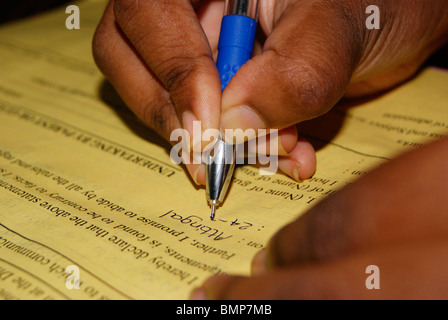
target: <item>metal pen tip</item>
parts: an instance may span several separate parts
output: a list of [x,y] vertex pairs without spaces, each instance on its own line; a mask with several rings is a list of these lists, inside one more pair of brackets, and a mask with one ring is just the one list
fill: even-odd
[[211,220],[214,220],[215,214],[215,204],[211,205],[211,214],[210,216]]

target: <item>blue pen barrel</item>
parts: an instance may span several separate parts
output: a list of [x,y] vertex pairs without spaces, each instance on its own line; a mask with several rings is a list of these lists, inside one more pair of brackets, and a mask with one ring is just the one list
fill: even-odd
[[225,15],[222,21],[220,37],[218,47],[218,52],[217,67],[221,78],[222,88],[223,92],[231,79],[239,69],[243,65],[250,59],[253,51],[257,22],[253,19],[249,17],[241,15]]
[[[257,22],[259,0],[226,0],[225,15],[222,21],[220,37],[218,47],[218,52],[217,67],[221,78],[222,88],[223,91],[236,73],[251,57],[254,44]],[[215,144],[213,157],[209,151],[206,167],[206,189],[207,201],[212,208],[211,215],[211,219],[214,220],[215,209],[223,202],[232,177],[235,164],[236,149],[234,145],[225,143],[220,136]]]

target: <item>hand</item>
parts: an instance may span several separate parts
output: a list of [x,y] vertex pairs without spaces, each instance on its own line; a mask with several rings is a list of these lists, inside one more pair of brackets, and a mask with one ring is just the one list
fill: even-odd
[[[203,286],[193,292],[192,298],[199,299],[445,299],[448,295],[446,268],[448,261],[448,204],[446,200],[448,191],[446,166],[448,162],[448,139],[441,140],[402,156],[369,173],[353,184],[321,202],[295,221],[278,232],[271,240],[266,250],[255,257],[253,267],[254,277],[215,276],[205,282]],[[366,269],[370,264],[379,267],[379,289],[367,290],[366,285]]]
[[[138,117],[168,140],[172,130],[182,127],[192,133],[193,120],[201,120],[202,128],[239,129],[282,129],[279,168],[294,179],[306,179],[314,173],[316,166],[315,154],[310,144],[298,137],[295,125],[325,113],[343,96],[355,97],[371,94],[395,86],[414,74],[424,60],[446,40],[448,21],[448,2],[444,0],[418,1],[398,0],[394,1],[380,0],[375,1],[381,11],[381,30],[368,30],[365,26],[367,1],[361,0],[346,1],[306,0],[260,0],[259,21],[267,41],[258,42],[255,57],[240,69],[222,94],[215,62],[220,25],[223,9],[223,1],[189,0],[111,0],[94,37],[93,50],[96,62],[125,102]],[[187,165],[189,171],[198,184],[203,184],[205,171],[196,165]]]

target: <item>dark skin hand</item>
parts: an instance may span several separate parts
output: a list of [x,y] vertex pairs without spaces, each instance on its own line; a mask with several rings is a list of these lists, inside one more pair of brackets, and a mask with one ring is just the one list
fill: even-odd
[[[448,186],[446,182],[448,178],[448,137],[402,156],[372,171],[353,184],[321,202],[292,223],[283,228],[273,236],[267,248],[253,260],[253,277],[216,276],[208,280],[191,294],[193,299],[446,299],[448,295],[446,268],[448,261]],[[370,265],[378,266],[380,273],[380,290],[370,290],[366,289],[366,268]]]
[[[93,43],[94,57],[99,67],[129,107],[141,120],[168,140],[173,129],[184,128],[191,133],[193,120],[200,120],[204,129],[280,129],[279,169],[296,180],[308,179],[316,170],[316,158],[312,146],[297,134],[296,125],[326,113],[342,98],[363,97],[395,87],[414,75],[426,59],[448,40],[448,0],[375,0],[381,12],[381,26],[379,30],[368,30],[364,24],[368,16],[365,11],[370,2],[363,0],[260,0],[259,24],[267,40],[257,43],[254,57],[239,70],[223,93],[215,63],[220,22],[223,10],[223,1],[189,0],[111,0],[98,27]],[[271,242],[265,259],[259,256],[255,263],[257,269],[267,264],[267,272],[251,278],[222,277],[206,283],[203,290],[196,291],[196,297],[217,298],[315,298],[359,296],[410,297],[415,291],[409,290],[410,286],[418,287],[429,296],[436,293],[447,294],[434,277],[441,276],[437,269],[444,261],[442,234],[427,225],[442,228],[444,204],[436,202],[432,190],[417,189],[430,183],[438,188],[439,202],[447,192],[440,173],[444,171],[437,159],[446,160],[446,141],[429,147],[418,157],[418,152],[394,161],[317,206],[295,223],[280,232]],[[381,264],[383,289],[367,292],[364,286],[366,265]],[[186,167],[197,184],[205,184],[204,166],[191,164]],[[405,281],[403,273],[399,273],[400,266],[408,267],[409,275],[417,276],[413,284]],[[417,275],[426,270],[433,271],[421,279]],[[434,179],[427,178],[428,171]]]
[[[171,132],[178,127],[192,132],[193,120],[200,120],[204,129],[280,129],[280,170],[296,180],[306,179],[315,172],[316,160],[312,146],[297,135],[296,124],[326,113],[343,96],[355,97],[372,94],[397,85],[412,76],[429,55],[447,39],[448,3],[444,0],[379,0],[375,3],[381,10],[381,30],[368,30],[365,26],[367,1],[361,0],[330,1],[326,0],[260,0],[259,23],[267,41],[257,43],[254,58],[241,68],[222,94],[215,62],[220,25],[223,9],[223,1],[191,0],[111,0],[98,27],[93,43],[94,57],[99,67],[132,111],[147,124],[168,140]],[[186,166],[197,184],[204,184],[204,167],[192,164]]]

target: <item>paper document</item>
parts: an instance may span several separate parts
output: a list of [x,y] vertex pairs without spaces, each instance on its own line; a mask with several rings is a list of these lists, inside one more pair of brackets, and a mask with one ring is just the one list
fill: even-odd
[[238,166],[225,203],[217,212],[216,220],[211,222],[204,189],[195,187],[182,166],[171,162],[169,144],[141,124],[119,100],[95,65],[91,53],[91,39],[106,5],[106,1],[78,1],[81,18],[80,30],[67,30],[65,8],[0,28],[0,198],[0,299],[186,299],[191,291],[212,275],[222,273],[250,275],[250,261],[276,231],[322,199],[355,180],[371,168],[387,161],[399,153],[446,134],[448,130],[448,73],[430,69],[424,71],[409,83],[374,100],[355,106],[338,106],[326,116],[300,125],[300,132],[317,146],[318,167],[314,178],[298,183],[282,174],[260,175],[257,167]]

